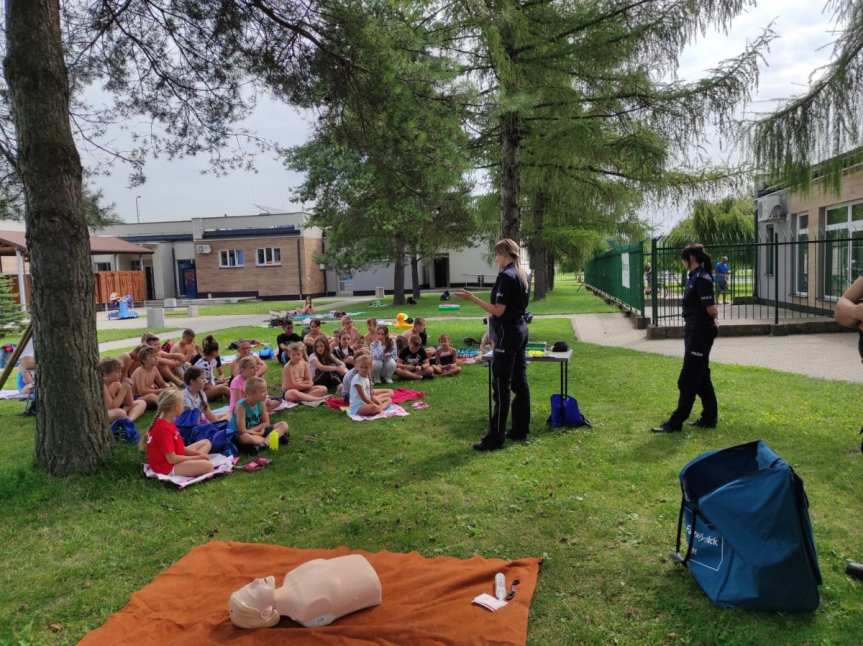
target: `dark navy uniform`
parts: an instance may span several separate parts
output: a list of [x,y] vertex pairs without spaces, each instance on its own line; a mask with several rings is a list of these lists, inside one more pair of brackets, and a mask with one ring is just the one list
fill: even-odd
[[[530,395],[526,372],[527,365],[526,352],[528,332],[525,314],[528,303],[528,289],[521,281],[514,265],[510,263],[498,276],[491,294],[491,305],[506,305],[505,311],[501,317],[490,316],[490,335],[495,345],[492,364],[494,405],[491,426],[484,442],[503,445],[505,439],[507,418],[511,403],[512,413],[512,436],[524,436],[529,432],[530,418]],[[510,390],[515,395],[511,400]]]
[[685,350],[684,362],[678,381],[678,387],[680,392],[678,405],[667,424],[670,428],[679,429],[691,413],[696,396],[701,397],[703,409],[701,420],[708,425],[715,425],[718,414],[717,401],[711,379],[709,364],[709,356],[717,331],[713,318],[707,313],[707,308],[715,304],[713,279],[711,274],[701,266],[689,273],[684,293],[682,309],[685,326],[684,334]]

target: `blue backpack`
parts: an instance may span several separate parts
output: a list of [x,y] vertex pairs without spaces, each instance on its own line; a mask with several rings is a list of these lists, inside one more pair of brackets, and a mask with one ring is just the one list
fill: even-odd
[[[678,522],[677,548],[672,557],[686,567],[710,600],[720,606],[787,612],[813,612],[819,605],[818,587],[822,582],[803,483],[790,466],[761,440],[722,450],[705,453],[686,465],[679,475],[683,495]],[[682,529],[688,543],[685,555],[680,554]]]
[[127,418],[115,419],[111,426],[111,431],[114,438],[118,440],[123,440],[129,443],[138,443],[140,436],[135,424],[131,419]]
[[590,421],[581,414],[577,400],[571,396],[558,394],[552,395],[550,404],[551,412],[547,421],[548,425],[554,428],[565,427],[572,427],[591,426]]
[[199,410],[192,409],[185,411],[175,419],[175,423],[186,445],[205,439],[210,441],[212,453],[221,453],[227,456],[237,455],[237,449],[233,442],[233,432],[229,427],[228,421],[210,422],[202,418]]

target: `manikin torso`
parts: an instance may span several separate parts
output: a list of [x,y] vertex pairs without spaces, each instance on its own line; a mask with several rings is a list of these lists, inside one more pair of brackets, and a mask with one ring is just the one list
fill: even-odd
[[305,627],[325,626],[343,616],[381,603],[382,595],[380,581],[375,571],[366,559],[359,555],[349,555],[332,559],[316,559],[303,564],[287,574],[282,587],[276,589],[274,576],[257,579],[231,595],[229,609],[232,623],[241,628],[269,627],[276,625],[283,614]]

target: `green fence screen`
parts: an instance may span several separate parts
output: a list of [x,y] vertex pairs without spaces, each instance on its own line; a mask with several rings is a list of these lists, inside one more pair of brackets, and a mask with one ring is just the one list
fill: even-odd
[[645,292],[644,273],[644,256],[643,241],[629,246],[619,246],[596,256],[588,262],[585,271],[585,284],[601,294],[642,315],[644,314],[644,296]]

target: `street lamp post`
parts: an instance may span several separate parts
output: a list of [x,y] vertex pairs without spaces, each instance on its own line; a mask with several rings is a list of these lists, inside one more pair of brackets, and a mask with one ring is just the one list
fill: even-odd
[[137,197],[136,195],[136,201],[135,203],[136,207],[136,211],[137,223],[140,223],[140,217],[139,202],[142,196],[138,195]]

